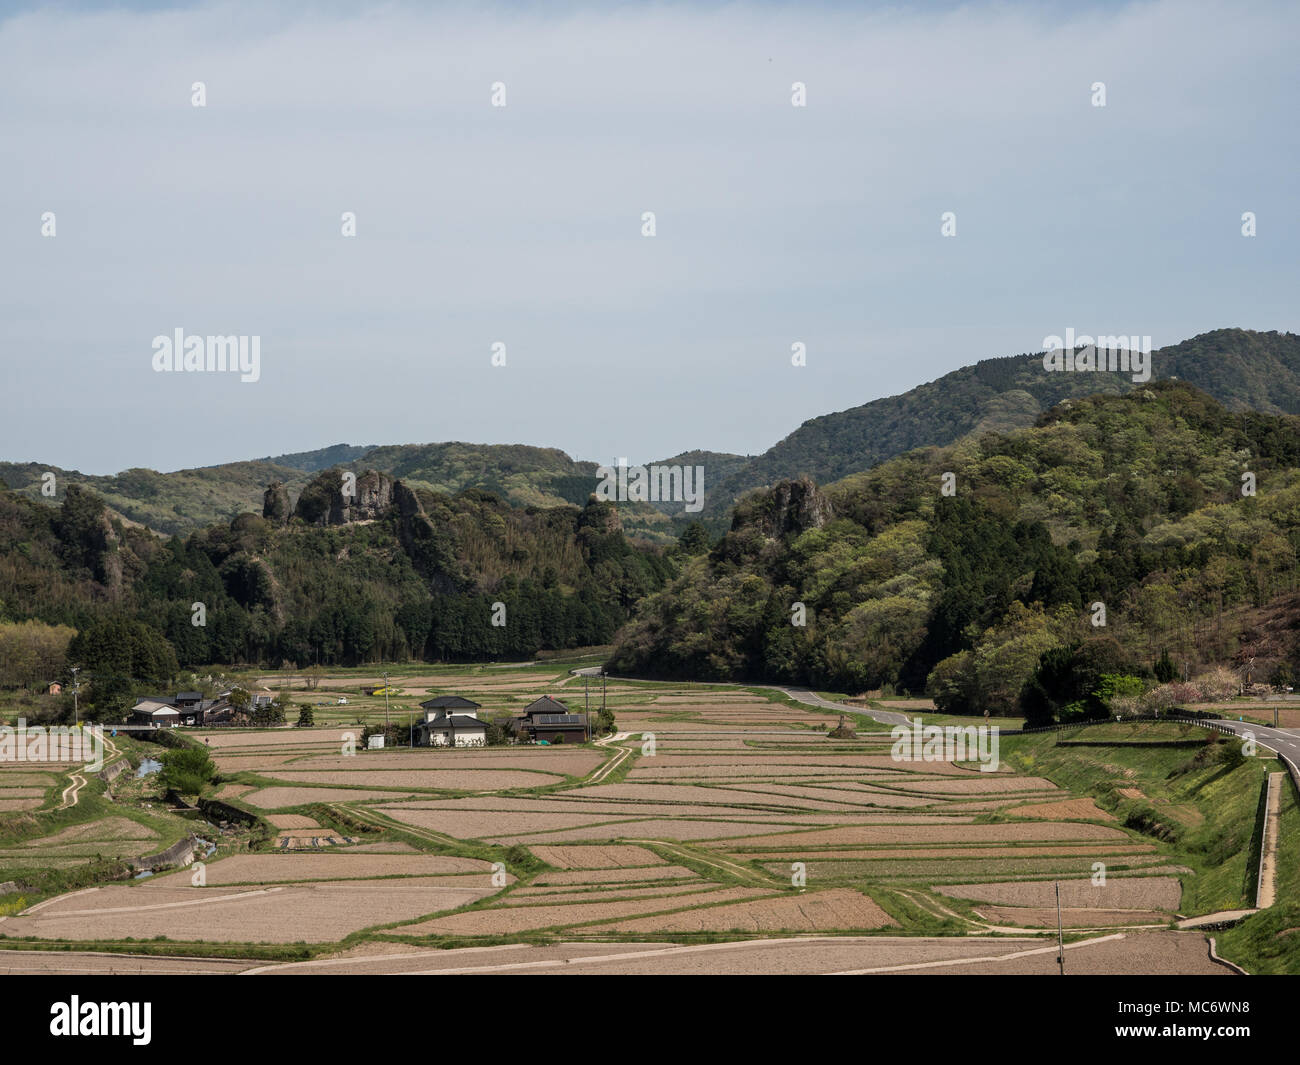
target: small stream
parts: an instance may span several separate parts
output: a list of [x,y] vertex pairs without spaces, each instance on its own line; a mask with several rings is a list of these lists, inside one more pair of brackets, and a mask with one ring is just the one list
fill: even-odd
[[159,772],[162,767],[161,761],[147,757],[142,760],[135,774],[137,779],[141,779],[149,775]]

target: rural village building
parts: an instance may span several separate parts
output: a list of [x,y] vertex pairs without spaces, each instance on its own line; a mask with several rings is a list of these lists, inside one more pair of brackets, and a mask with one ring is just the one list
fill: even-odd
[[565,704],[548,696],[543,696],[526,707],[521,716],[512,720],[511,727],[517,741],[553,744],[561,743],[584,743],[589,737],[586,715],[571,712]]
[[425,713],[424,720],[416,725],[415,746],[452,747],[486,747],[486,723],[476,716],[481,705],[458,696],[440,696],[420,704]]
[[196,726],[218,726],[245,723],[253,710],[272,704],[275,696],[268,692],[252,694],[246,711],[237,710],[229,701],[230,691],[225,692],[215,698],[205,698],[201,692],[179,692],[174,697],[148,696],[139,698],[130,713],[130,723],[168,728],[173,725]]
[[174,727],[180,723],[180,713],[169,701],[159,698],[146,697],[139,699],[131,711],[130,720],[131,724],[150,725],[160,728]]

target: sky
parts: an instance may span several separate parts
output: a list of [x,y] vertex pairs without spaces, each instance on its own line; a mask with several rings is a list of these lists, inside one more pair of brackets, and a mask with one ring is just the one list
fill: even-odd
[[[282,4],[0,4],[0,461],[39,462],[99,475],[138,466],[168,471],[348,443],[476,442],[545,445],[594,462],[648,462],[692,449],[758,454],[812,417],[898,393],[982,358],[1040,350],[1049,334],[1150,335],[1156,348],[1219,327],[1300,331],[1297,194],[1300,7],[1292,3],[870,4]],[[258,375],[158,371],[154,338],[184,335],[258,337]],[[1254,212],[1256,236],[1242,236],[1243,213]]]

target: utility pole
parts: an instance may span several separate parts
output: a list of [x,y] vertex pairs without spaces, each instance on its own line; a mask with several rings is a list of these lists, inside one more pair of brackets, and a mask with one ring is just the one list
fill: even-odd
[[1055,884],[1056,904],[1058,923],[1058,963],[1060,971],[1060,975],[1065,975],[1065,967],[1062,924],[1060,903],[1059,880]]
[[79,687],[79,683],[77,677],[80,667],[72,667],[71,671],[73,678],[73,684],[72,684],[74,699],[74,725],[79,724],[79,703],[78,699]]
[[605,684],[606,672],[602,670],[601,675],[602,680],[601,703],[601,709],[603,713],[606,708],[606,699]]
[[385,707],[385,727],[386,734],[389,727],[389,703],[388,680],[389,675],[386,671],[383,675],[384,681]]
[[588,713],[590,709],[589,688],[589,674],[584,673],[584,690],[585,708]]

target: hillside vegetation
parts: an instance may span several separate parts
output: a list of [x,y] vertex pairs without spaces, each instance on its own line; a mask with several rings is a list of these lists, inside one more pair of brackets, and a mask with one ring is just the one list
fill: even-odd
[[[313,474],[329,468],[376,469],[416,486],[452,494],[473,488],[488,491],[517,506],[583,505],[596,484],[597,462],[576,460],[555,448],[452,442],[373,446],[338,444],[321,449],[170,473],[136,469],[112,476],[91,476],[36,463],[0,463],[0,482],[32,499],[49,502],[41,493],[43,474],[56,474],[56,503],[74,482],[93,489],[117,514],[162,533],[184,534],[244,512],[260,513],[262,489],[279,480],[296,496]],[[947,445],[970,433],[1030,427],[1044,411],[1066,399],[1101,393],[1121,395],[1138,387],[1126,373],[1044,373],[1040,353],[982,360],[903,393],[808,421],[758,457],[696,450],[658,461],[665,465],[703,465],[706,485],[704,521],[722,532],[730,506],[747,491],[804,475],[827,484],[919,447]],[[1233,410],[1300,414],[1300,336],[1222,328],[1152,353],[1154,378],[1187,380]],[[634,503],[621,508],[625,529],[645,538],[666,543],[697,515],[683,514],[681,504]]]
[[[1027,430],[971,435],[948,447],[918,450],[821,489],[806,478],[753,494],[737,506],[731,530],[712,549],[691,555],[678,579],[643,603],[616,648],[611,667],[634,674],[802,682],[825,690],[926,689],[950,712],[1013,713],[1050,652],[1065,656],[1050,702],[1083,674],[1100,684],[1102,676],[1166,671],[1185,676],[1238,655],[1256,660],[1257,673],[1296,662],[1295,629],[1252,631],[1250,612],[1295,596],[1300,519],[1300,418],[1230,411],[1185,382],[1158,382],[1125,396],[1101,395],[1060,404]],[[1062,707],[1038,705],[1029,711],[1050,715]],[[1257,494],[1242,495],[1250,474]]]
[[[900,395],[877,400],[843,411],[811,419],[769,450],[713,481],[709,511],[723,510],[745,490],[804,475],[826,484],[918,447],[946,445],[972,432],[1004,431],[1031,426],[1042,412],[1068,398],[1078,398],[1097,393],[1123,394],[1141,386],[1125,373],[1044,373],[1041,353],[981,360]],[[1195,385],[1234,411],[1251,409],[1269,413],[1300,414],[1300,337],[1287,333],[1222,328],[1151,353],[1153,379],[1180,379]]]

